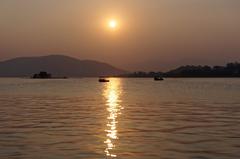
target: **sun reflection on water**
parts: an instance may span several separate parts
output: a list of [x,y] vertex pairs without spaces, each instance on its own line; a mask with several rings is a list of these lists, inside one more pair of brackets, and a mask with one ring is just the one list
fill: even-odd
[[120,79],[111,79],[109,83],[106,85],[104,95],[107,101],[106,102],[107,110],[108,114],[106,127],[105,132],[106,130],[106,139],[104,143],[106,144],[106,147],[105,152],[107,157],[110,158],[116,158],[117,156],[114,152],[114,151],[116,148],[116,142],[118,139],[118,131],[117,127],[118,121],[118,115],[122,114],[121,113],[121,109],[123,109],[124,108],[120,105],[121,101],[120,99],[121,89],[121,83]]

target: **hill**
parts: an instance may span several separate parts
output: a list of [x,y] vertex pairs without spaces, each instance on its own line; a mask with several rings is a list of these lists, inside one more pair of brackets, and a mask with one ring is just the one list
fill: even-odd
[[190,65],[178,67],[178,68],[165,73],[165,76],[172,77],[240,77],[240,63],[236,62],[234,63],[229,63],[225,65],[227,66],[212,66],[214,67],[206,66],[196,66]]
[[0,77],[27,77],[31,76],[36,73],[38,73],[41,71],[46,71],[56,76],[81,77],[88,77],[105,76],[109,76],[118,75],[126,73],[126,71],[117,68],[108,64],[96,61],[90,60],[81,60],[67,56],[59,55],[49,55],[51,56],[31,57],[22,57],[0,62]]
[[233,63],[228,63],[224,66],[212,66],[214,67],[206,66],[197,66],[191,65],[181,66],[175,69],[171,70],[167,72],[142,72],[144,71],[135,72],[123,75],[123,77],[143,77],[141,78],[147,77],[145,78],[152,77],[160,76],[167,77],[240,77],[240,64],[239,62],[235,62]]

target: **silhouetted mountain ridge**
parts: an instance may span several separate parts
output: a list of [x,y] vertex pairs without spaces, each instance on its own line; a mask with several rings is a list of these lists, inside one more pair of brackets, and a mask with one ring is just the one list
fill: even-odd
[[206,66],[200,66],[202,65],[197,66],[191,65],[181,66],[175,69],[171,70],[167,72],[142,72],[144,71],[135,72],[128,74],[125,75],[125,77],[154,77],[158,76],[171,77],[240,77],[240,63],[236,62],[232,63],[228,63],[224,66],[212,66],[214,67]]
[[92,60],[80,60],[72,57],[61,55],[48,55],[50,56],[32,57],[20,57],[0,62],[0,76],[3,77],[17,77],[30,76],[41,71],[46,71],[56,76],[80,77],[84,77],[105,76],[109,76],[118,75],[126,73],[126,71],[122,70],[110,65],[105,63]]
[[178,68],[165,73],[165,76],[172,77],[240,77],[240,63],[236,62],[234,63],[228,63],[224,66],[212,66],[214,67],[207,66],[203,66],[199,65],[199,66],[190,65],[182,66]]

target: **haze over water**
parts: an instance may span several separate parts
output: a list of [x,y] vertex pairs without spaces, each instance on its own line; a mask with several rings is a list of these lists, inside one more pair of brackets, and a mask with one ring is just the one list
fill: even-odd
[[96,78],[57,80],[41,80],[0,78],[0,159],[6,159],[41,159],[59,159],[63,158],[74,159],[80,158],[95,159],[111,158],[128,159],[184,159],[188,158],[195,159],[240,159],[240,79],[167,79],[162,82],[155,82],[151,79],[111,79],[110,83],[98,83]]

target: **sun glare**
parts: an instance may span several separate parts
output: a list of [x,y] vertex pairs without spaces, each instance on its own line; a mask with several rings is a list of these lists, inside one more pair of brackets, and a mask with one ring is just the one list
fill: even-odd
[[113,17],[109,17],[103,18],[102,22],[102,26],[105,31],[109,33],[111,34],[109,35],[117,35],[114,33],[119,33],[120,29],[122,30],[123,28],[122,29],[123,25],[122,20],[121,18],[116,16],[111,16]]
[[114,20],[110,20],[112,21],[109,21],[109,27],[114,28],[116,28],[117,24],[118,23]]
[[118,25],[118,22],[116,20],[112,19],[113,20],[109,20],[108,25],[109,28],[113,30],[117,29]]

